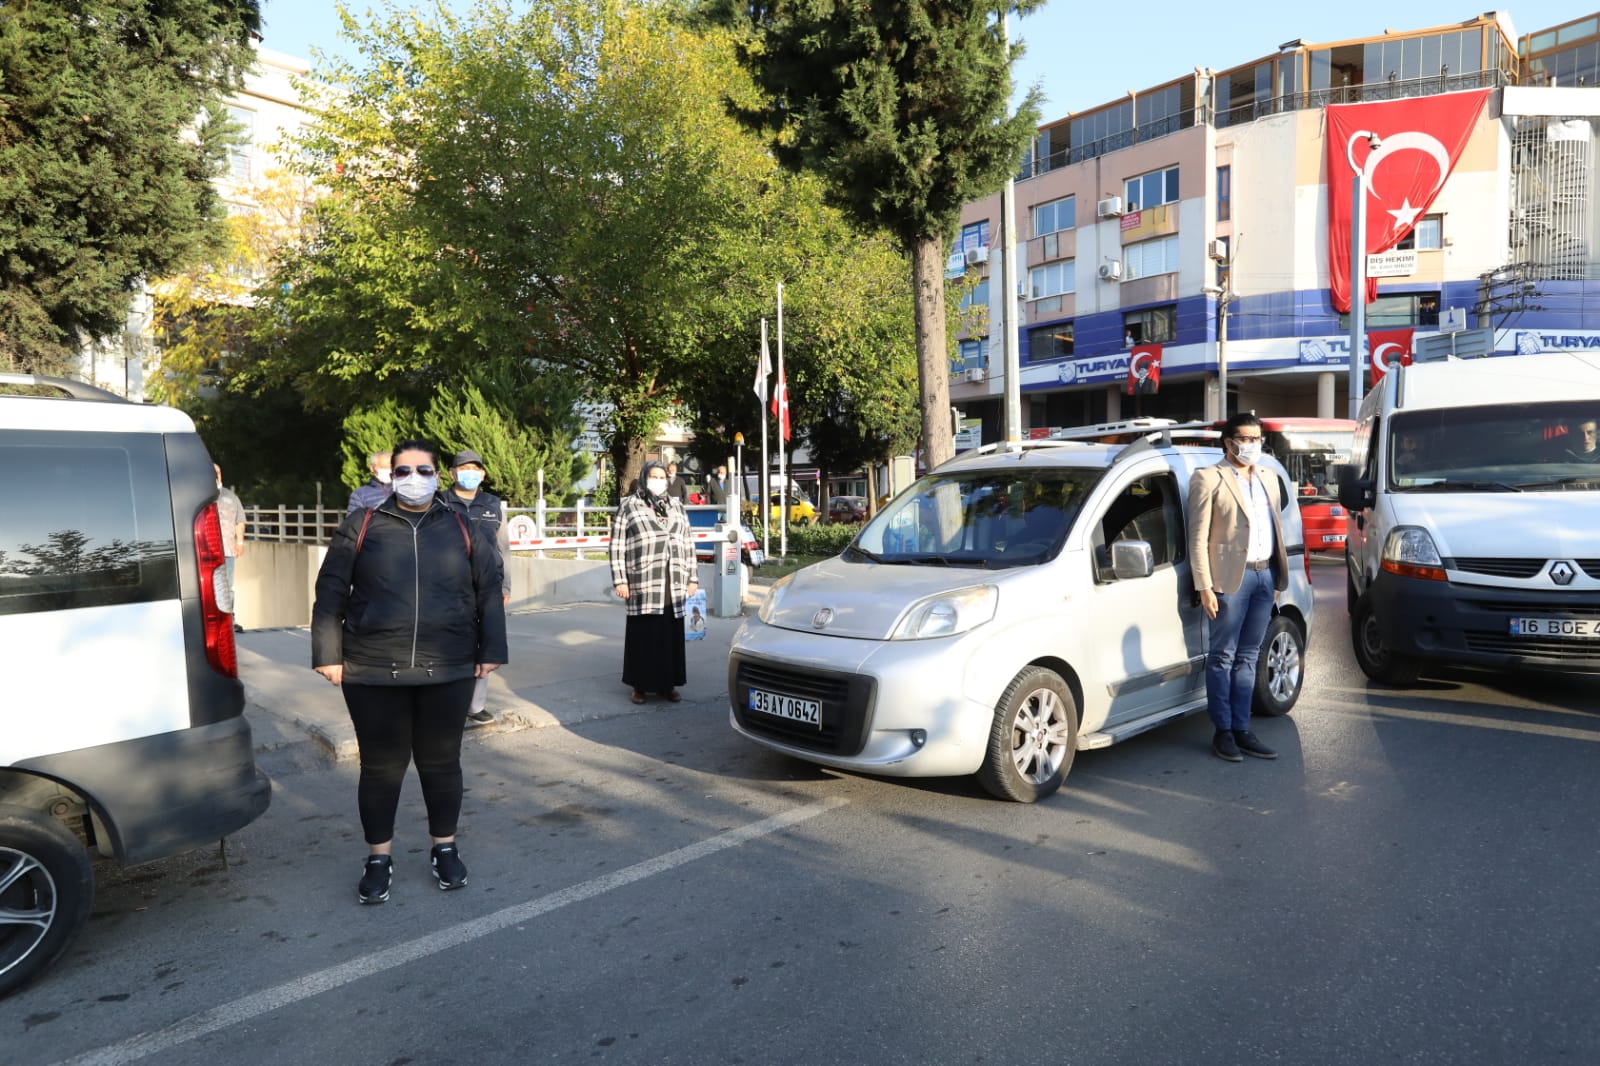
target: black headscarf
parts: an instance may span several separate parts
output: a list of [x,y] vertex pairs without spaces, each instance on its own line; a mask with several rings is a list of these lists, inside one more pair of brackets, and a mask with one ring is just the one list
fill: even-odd
[[666,494],[654,494],[648,488],[647,483],[649,475],[652,469],[659,469],[665,476],[666,472],[666,466],[660,461],[653,460],[646,463],[639,476],[637,495],[644,503],[652,508],[657,516],[664,518],[668,515],[671,497]]

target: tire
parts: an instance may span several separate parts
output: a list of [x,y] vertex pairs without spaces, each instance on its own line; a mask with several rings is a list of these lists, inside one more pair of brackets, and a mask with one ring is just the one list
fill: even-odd
[[1303,686],[1305,667],[1305,637],[1299,626],[1289,617],[1279,613],[1273,617],[1264,636],[1259,657],[1253,701],[1253,714],[1269,716],[1286,715],[1292,711]]
[[86,922],[93,899],[93,876],[88,853],[76,837],[55,818],[16,807],[0,807],[0,914],[9,916],[0,920],[0,998],[14,992],[42,972],[66,950]]
[[1394,686],[1408,685],[1418,680],[1421,664],[1415,658],[1395,653],[1383,644],[1380,630],[1368,594],[1357,599],[1351,618],[1351,636],[1353,652],[1359,666],[1372,681]]
[[1071,690],[1057,673],[1040,667],[1030,666],[1021,671],[1005,690],[995,712],[987,754],[977,775],[982,786],[997,798],[1024,803],[1037,802],[1060,789],[1075,756],[1078,712]]

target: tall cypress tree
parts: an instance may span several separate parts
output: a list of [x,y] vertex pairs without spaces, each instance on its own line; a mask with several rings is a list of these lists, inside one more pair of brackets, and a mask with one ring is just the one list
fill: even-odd
[[179,270],[201,251],[221,204],[211,182],[225,163],[230,131],[222,103],[253,59],[249,40],[260,24],[258,0],[32,0],[25,4],[0,4],[0,366],[37,371],[65,370],[85,340],[119,332],[140,279]]
[[745,122],[769,135],[776,156],[787,166],[812,170],[826,178],[833,200],[864,224],[891,233],[912,260],[924,454],[930,468],[954,455],[948,395],[943,267],[964,204],[992,193],[1017,169],[1038,122],[1038,92],[1034,89],[1014,114],[1009,111],[1011,61],[1020,51],[1002,41],[997,15],[1002,7],[1018,14],[1033,10],[1042,0],[705,0],[700,14],[748,33],[739,55],[764,94],[759,102],[734,101],[734,110]]

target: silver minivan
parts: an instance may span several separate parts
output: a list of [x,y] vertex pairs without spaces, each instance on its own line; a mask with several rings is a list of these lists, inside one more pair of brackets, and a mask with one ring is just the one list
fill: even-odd
[[[1077,750],[1104,747],[1205,707],[1206,620],[1192,589],[1184,507],[1192,472],[1222,459],[1213,428],[1168,427],[1121,444],[1063,440],[1029,442],[1016,451],[982,448],[943,464],[891,501],[841,554],[775,583],[757,616],[744,621],[732,644],[728,669],[732,727],[747,738],[786,755],[828,766],[891,776],[977,775],[986,789],[1002,798],[1031,803],[1058,790]],[[1257,712],[1288,714],[1299,696],[1312,615],[1312,589],[1295,496],[1282,466],[1267,458],[1263,467],[1280,480],[1281,517],[1292,571],[1264,640],[1257,687]]]

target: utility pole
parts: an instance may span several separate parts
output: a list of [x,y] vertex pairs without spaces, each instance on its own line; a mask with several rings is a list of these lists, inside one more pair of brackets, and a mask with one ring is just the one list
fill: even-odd
[[1222,285],[1202,287],[1202,293],[1217,297],[1218,332],[1217,349],[1217,402],[1209,415],[1215,420],[1225,420],[1228,416],[1228,368],[1227,349],[1229,308],[1233,298],[1231,269],[1234,249],[1230,247],[1226,255],[1218,254],[1214,244],[1211,258],[1219,265]]
[[[1001,211],[1003,230],[1001,267],[1000,271],[1003,342],[1004,438],[1010,451],[1019,449],[1022,438],[1020,395],[1020,339],[1018,325],[1018,299],[1016,275],[1016,229],[1015,174],[1008,176],[1002,190]],[[1001,6],[1000,23],[1002,48],[1009,48],[1007,7]]]

